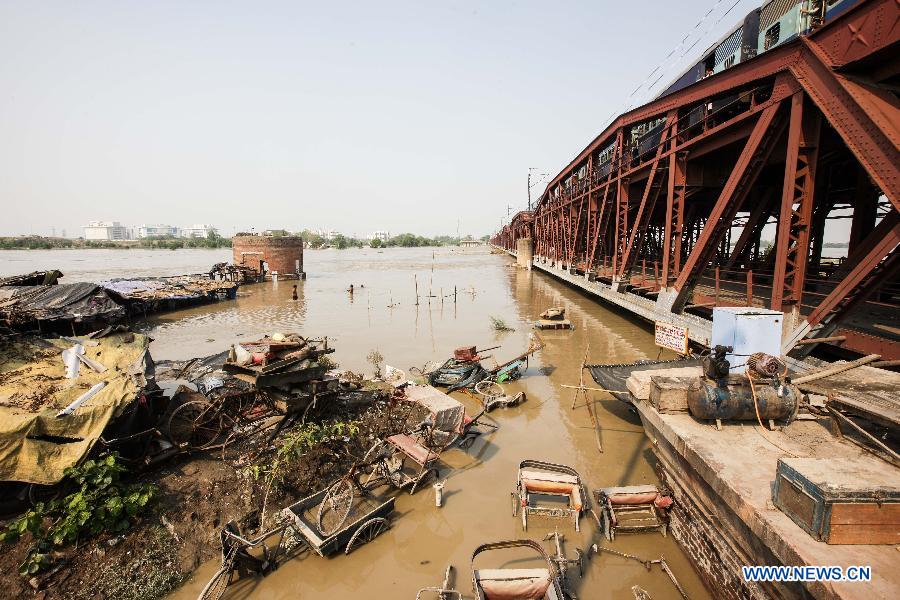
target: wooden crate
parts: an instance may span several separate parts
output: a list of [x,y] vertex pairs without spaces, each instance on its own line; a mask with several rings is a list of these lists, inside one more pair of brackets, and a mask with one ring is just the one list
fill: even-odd
[[871,457],[843,458],[824,459],[806,458],[780,458],[778,463],[773,494],[773,503],[814,538],[829,544],[900,544],[900,481],[893,466]]
[[660,376],[682,378],[697,378],[702,376],[702,369],[698,366],[693,366],[689,367],[684,367],[666,368],[647,370],[639,370],[633,371],[626,381],[626,387],[638,400],[648,400],[650,393],[650,387],[651,378],[655,376]]
[[662,413],[688,412],[688,389],[691,382],[697,378],[684,378],[661,376],[652,376],[650,382],[649,401],[656,410]]

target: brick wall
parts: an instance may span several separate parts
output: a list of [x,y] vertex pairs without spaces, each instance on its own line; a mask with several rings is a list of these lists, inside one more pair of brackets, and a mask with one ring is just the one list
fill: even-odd
[[676,501],[670,514],[669,531],[692,560],[705,585],[717,600],[763,600],[769,597],[755,584],[744,583],[741,573],[741,568],[745,563],[731,550],[720,531],[698,507],[690,496],[674,480],[663,471],[662,480],[675,494]]
[[286,274],[298,272],[297,261],[299,261],[299,273],[303,273],[303,239],[298,237],[241,236],[232,237],[233,261],[258,270],[260,260],[267,262],[269,272],[276,272],[280,274]]

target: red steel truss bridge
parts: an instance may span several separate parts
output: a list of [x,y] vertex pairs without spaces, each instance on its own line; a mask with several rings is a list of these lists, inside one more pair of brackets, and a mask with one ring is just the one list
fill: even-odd
[[[693,340],[708,344],[711,312],[713,306],[758,306],[785,313],[784,351],[803,357],[820,343],[855,353],[879,353],[884,361],[900,359],[900,211],[900,101],[900,0],[859,1],[838,17],[789,41],[619,116],[550,182],[531,211],[518,212],[491,242],[513,253],[522,239],[530,239],[536,265],[645,318],[687,325]],[[825,238],[827,227],[846,232],[839,241],[849,245],[838,259]]]

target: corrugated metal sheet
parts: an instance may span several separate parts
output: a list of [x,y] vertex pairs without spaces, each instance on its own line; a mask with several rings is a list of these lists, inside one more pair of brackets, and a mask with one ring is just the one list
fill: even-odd
[[806,0],[774,0],[762,8],[760,16],[760,31],[764,31],[777,21],[795,6],[804,2]]

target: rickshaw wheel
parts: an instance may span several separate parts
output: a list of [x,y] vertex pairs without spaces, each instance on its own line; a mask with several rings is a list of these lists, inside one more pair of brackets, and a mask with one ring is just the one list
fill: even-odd
[[341,479],[329,488],[319,505],[317,513],[317,526],[320,533],[326,536],[330,535],[340,529],[349,514],[354,498],[354,485],[347,479]]
[[218,600],[223,596],[226,589],[230,583],[232,572],[232,565],[227,565],[219,569],[203,589],[199,596],[199,600]]
[[491,400],[504,394],[505,393],[501,385],[494,381],[486,379],[479,382],[475,385],[475,391],[483,396],[485,402],[489,402]]
[[345,554],[348,554],[357,547],[369,542],[376,538],[387,526],[386,518],[376,517],[365,522],[356,530],[346,546]]
[[197,400],[184,403],[173,410],[168,419],[166,432],[171,442],[178,447],[188,447],[194,449],[203,449],[213,444],[221,434],[222,426],[220,415],[210,402]]

